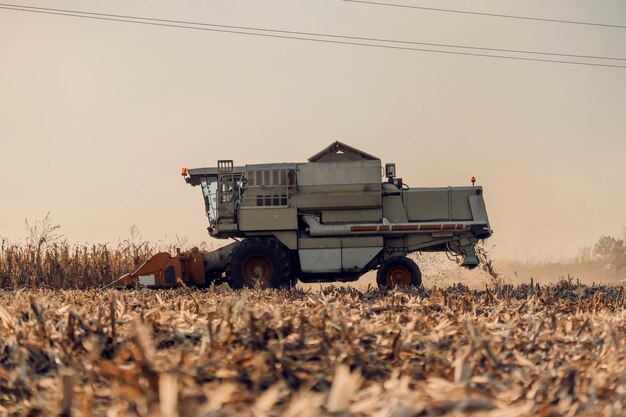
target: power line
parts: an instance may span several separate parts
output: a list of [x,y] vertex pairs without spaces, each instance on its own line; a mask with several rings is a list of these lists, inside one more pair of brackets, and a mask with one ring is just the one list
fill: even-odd
[[619,25],[589,22],[554,19],[534,17],[502,14],[469,11],[465,10],[447,9],[400,4],[379,2],[366,0],[342,0],[347,2],[368,4],[373,5],[394,7],[415,9],[432,11],[464,14],[503,18],[548,22],[557,23],[582,25],[604,27],[626,29],[626,25]]
[[263,28],[217,24],[200,22],[165,19],[150,18],[116,14],[110,14],[91,12],[86,12],[64,9],[14,5],[0,3],[0,6],[63,13],[81,14],[94,16],[109,17],[124,19],[139,19],[143,21],[212,27],[241,30],[288,34],[295,35],[311,36],[362,41],[391,43],[409,45],[416,45],[487,51],[494,52],[506,52],[511,53],[556,56],[575,58],[609,60],[626,61],[626,58],[586,55],[538,51],[495,48],[437,43],[432,43],[379,38],[338,35],[309,32],[280,30]]
[[[332,44],[337,44],[399,50],[436,53],[454,55],[483,57],[489,58],[515,60],[565,64],[617,68],[626,68],[624,65],[620,65],[548,59],[474,53],[455,51],[397,46],[348,41],[343,41],[327,39],[322,39],[298,36],[292,36],[285,34],[257,33],[238,30],[231,30],[208,27],[188,26],[189,25],[162,23],[168,21],[162,18],[159,22],[149,21],[141,17],[129,16],[125,18],[108,17],[93,15],[89,12],[75,11],[61,12],[57,12],[28,8],[24,6],[12,5],[7,5],[0,3],[0,9],[73,17],[106,21],[132,23],[153,26],[157,26],[186,29],[264,37],[307,41]],[[323,37],[334,36],[340,37],[339,35],[313,34],[311,35]],[[274,31],[281,33],[292,33],[296,34],[299,32],[279,31]],[[261,30],[251,28],[248,30]]]

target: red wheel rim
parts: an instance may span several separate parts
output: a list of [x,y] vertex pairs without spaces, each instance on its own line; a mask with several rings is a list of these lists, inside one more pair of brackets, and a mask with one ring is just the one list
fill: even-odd
[[405,287],[411,285],[411,275],[407,268],[400,266],[391,268],[386,275],[386,279],[387,287]]
[[269,259],[260,255],[256,255],[248,257],[244,262],[242,270],[244,279],[247,284],[251,286],[264,285],[268,283],[273,271],[272,265]]

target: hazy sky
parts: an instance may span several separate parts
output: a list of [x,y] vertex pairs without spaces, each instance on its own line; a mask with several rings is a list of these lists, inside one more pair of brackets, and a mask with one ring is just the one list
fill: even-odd
[[[518,258],[576,254],[577,248],[593,243],[600,234],[620,234],[626,218],[626,69],[605,68],[504,60],[318,43],[109,22],[0,10],[0,183],[2,187],[0,237],[24,238],[24,219],[37,220],[49,212],[70,240],[115,242],[135,224],[147,240],[164,240],[181,234],[196,243],[208,239],[201,190],[183,183],[180,167],[214,166],[217,159],[234,159],[237,164],[304,160],[337,139],[397,164],[398,174],[411,186],[465,185],[473,174],[484,188],[498,256]],[[513,20],[348,3],[337,0],[193,1],[72,1],[20,2],[20,4],[213,23],[427,42],[619,57],[626,57],[626,29]],[[555,0],[493,1],[400,0],[396,3],[626,25],[626,1]]]

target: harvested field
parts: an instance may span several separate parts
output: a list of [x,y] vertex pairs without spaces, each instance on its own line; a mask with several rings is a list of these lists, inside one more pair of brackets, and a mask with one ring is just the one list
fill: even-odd
[[502,286],[492,291],[471,291],[461,285],[442,289],[389,292],[328,289],[320,292],[256,290],[234,292],[222,287],[201,292],[184,288],[169,291],[25,290],[0,291],[0,415],[94,415],[189,416],[193,415],[292,416],[337,415],[407,416],[472,415],[481,416],[620,415],[626,398],[626,362],[625,295],[622,288],[578,286],[566,281],[550,287]]

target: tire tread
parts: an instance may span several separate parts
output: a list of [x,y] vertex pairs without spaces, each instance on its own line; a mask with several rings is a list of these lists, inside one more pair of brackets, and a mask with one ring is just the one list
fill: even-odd
[[251,237],[245,239],[231,251],[228,257],[226,269],[226,280],[230,287],[234,289],[240,289],[247,286],[241,272],[241,266],[245,258],[253,251],[258,250],[262,252],[269,251],[276,257],[276,265],[272,265],[274,272],[268,283],[267,287],[274,288],[282,288],[291,286],[291,267],[288,250],[275,238]]
[[394,267],[399,266],[405,267],[409,272],[411,276],[411,282],[410,286],[417,287],[421,286],[422,280],[422,275],[418,265],[411,259],[404,256],[399,256],[388,259],[384,262],[377,271],[376,280],[378,287],[382,289],[387,288],[386,276],[389,270]]

